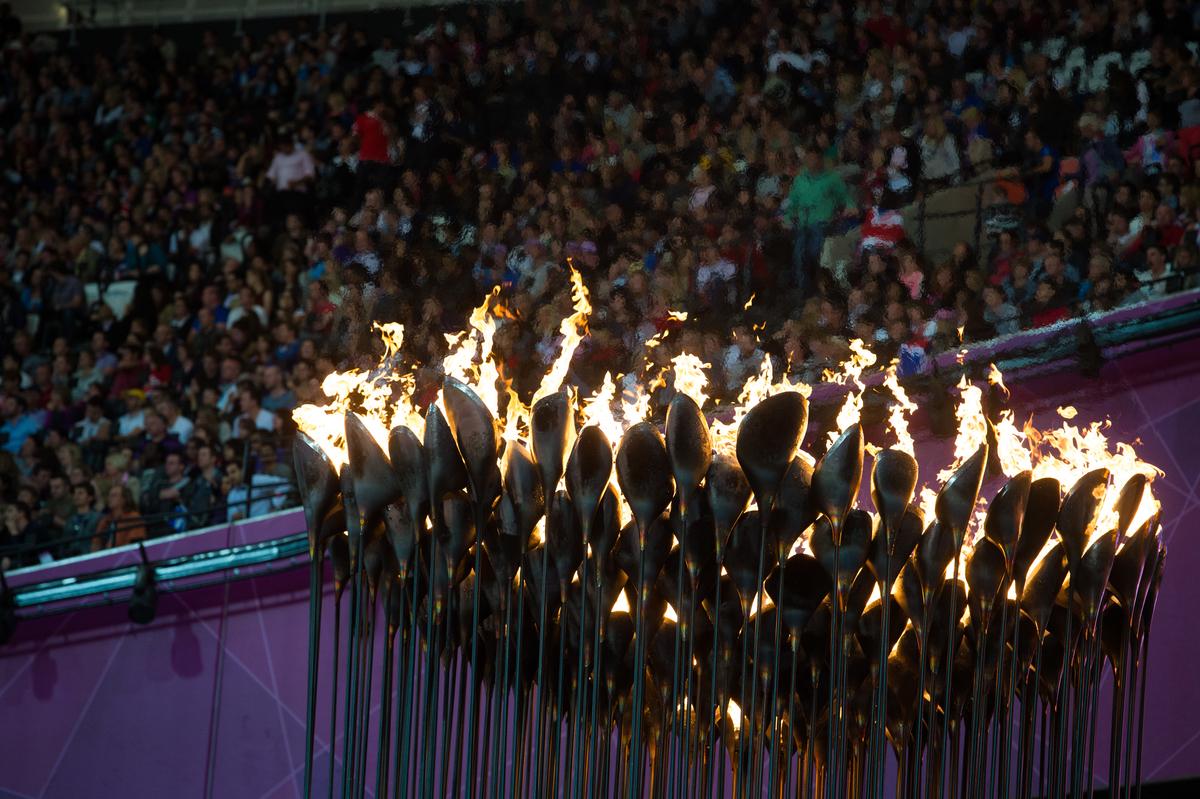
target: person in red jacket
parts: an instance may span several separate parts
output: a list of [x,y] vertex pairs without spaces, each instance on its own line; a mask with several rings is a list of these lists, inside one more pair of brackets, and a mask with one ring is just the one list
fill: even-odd
[[353,125],[353,132],[359,143],[358,160],[358,168],[361,184],[364,189],[382,186],[387,180],[390,160],[388,149],[388,127],[385,117],[385,106],[382,96],[375,96],[370,102],[369,108],[357,116]]

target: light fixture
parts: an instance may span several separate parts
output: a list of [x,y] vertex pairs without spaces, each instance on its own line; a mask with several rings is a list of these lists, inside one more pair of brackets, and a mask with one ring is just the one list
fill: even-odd
[[9,641],[14,631],[17,623],[14,597],[2,572],[0,572],[0,647]]
[[140,625],[150,624],[156,616],[158,598],[155,569],[148,559],[143,543],[139,541],[138,546],[141,562],[138,567],[134,584],[131,591],[128,609],[128,617],[131,622]]

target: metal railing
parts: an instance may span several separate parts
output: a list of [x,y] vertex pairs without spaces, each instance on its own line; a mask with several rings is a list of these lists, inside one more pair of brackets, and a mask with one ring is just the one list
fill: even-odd
[[[309,562],[307,534],[302,530],[265,541],[230,546],[152,561],[158,593],[196,589],[221,584],[226,581],[260,577],[296,568]],[[10,600],[14,608],[20,610],[22,620],[90,607],[127,602],[138,575],[139,564],[127,564],[100,570],[63,576],[10,588]]]

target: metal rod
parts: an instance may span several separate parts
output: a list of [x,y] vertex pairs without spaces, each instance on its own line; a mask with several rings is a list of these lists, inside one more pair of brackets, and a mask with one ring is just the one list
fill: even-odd
[[323,595],[321,590],[322,562],[320,550],[314,553],[310,570],[310,588],[308,672],[306,706],[306,732],[303,792],[304,799],[310,799],[312,792],[312,773],[317,701],[318,663],[320,644],[321,610]]

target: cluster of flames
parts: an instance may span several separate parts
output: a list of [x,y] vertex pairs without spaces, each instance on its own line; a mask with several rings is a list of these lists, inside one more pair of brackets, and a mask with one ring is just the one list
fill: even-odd
[[[653,392],[666,387],[687,395],[709,413],[714,451],[733,455],[739,423],[750,409],[769,396],[788,390],[810,396],[810,386],[774,375],[771,358],[762,356],[759,371],[743,384],[736,404],[723,405],[708,394],[710,364],[685,351],[656,373],[648,360],[642,376],[606,374],[598,390],[579,400],[581,426],[597,425],[615,448],[626,429],[647,417]],[[493,351],[494,335],[512,315],[494,291],[470,316],[468,330],[445,335],[450,349],[441,364],[441,372],[469,385],[499,421],[503,439],[528,444],[532,403],[565,387],[572,359],[587,334],[591,305],[581,274],[571,269],[573,313],[560,322],[556,353],[528,404],[517,394]],[[403,325],[376,325],[386,352],[374,369],[330,373],[321,384],[328,401],[322,405],[306,404],[293,411],[298,429],[310,436],[338,470],[347,462],[344,422],[345,412],[353,410],[361,417],[386,454],[389,429],[405,424],[420,437],[424,429],[423,413],[415,398],[416,379],[400,361]],[[1063,423],[1055,429],[1038,429],[1031,420],[1019,425],[1010,409],[1003,411],[994,426],[994,452],[1006,477],[1030,470],[1034,479],[1053,476],[1066,489],[1092,469],[1108,468],[1111,486],[1119,489],[1132,475],[1143,474],[1151,481],[1162,472],[1139,458],[1131,444],[1110,441],[1104,433],[1110,423],[1097,421],[1081,427],[1071,423],[1077,412],[1070,406],[1057,409]],[[988,424],[983,405],[983,390],[964,375],[958,384],[957,428],[953,461],[922,488],[919,501],[931,519],[937,488],[988,438]],[[853,340],[848,357],[837,370],[825,371],[824,380],[849,387],[828,440],[860,419],[865,388],[862,377],[878,360],[860,340]],[[916,455],[907,422],[916,408],[898,381],[894,363],[885,370],[883,385],[892,395],[887,418],[888,441],[879,443]],[[1096,523],[1097,534],[1115,527],[1118,490],[1107,490]],[[1130,529],[1135,529],[1160,507],[1148,486]],[[645,343],[646,357],[670,332],[665,330]],[[1004,388],[1001,373],[992,365],[988,381]],[[687,314],[671,313],[672,321],[683,322]],[[868,443],[868,451],[878,451],[878,445]]]

